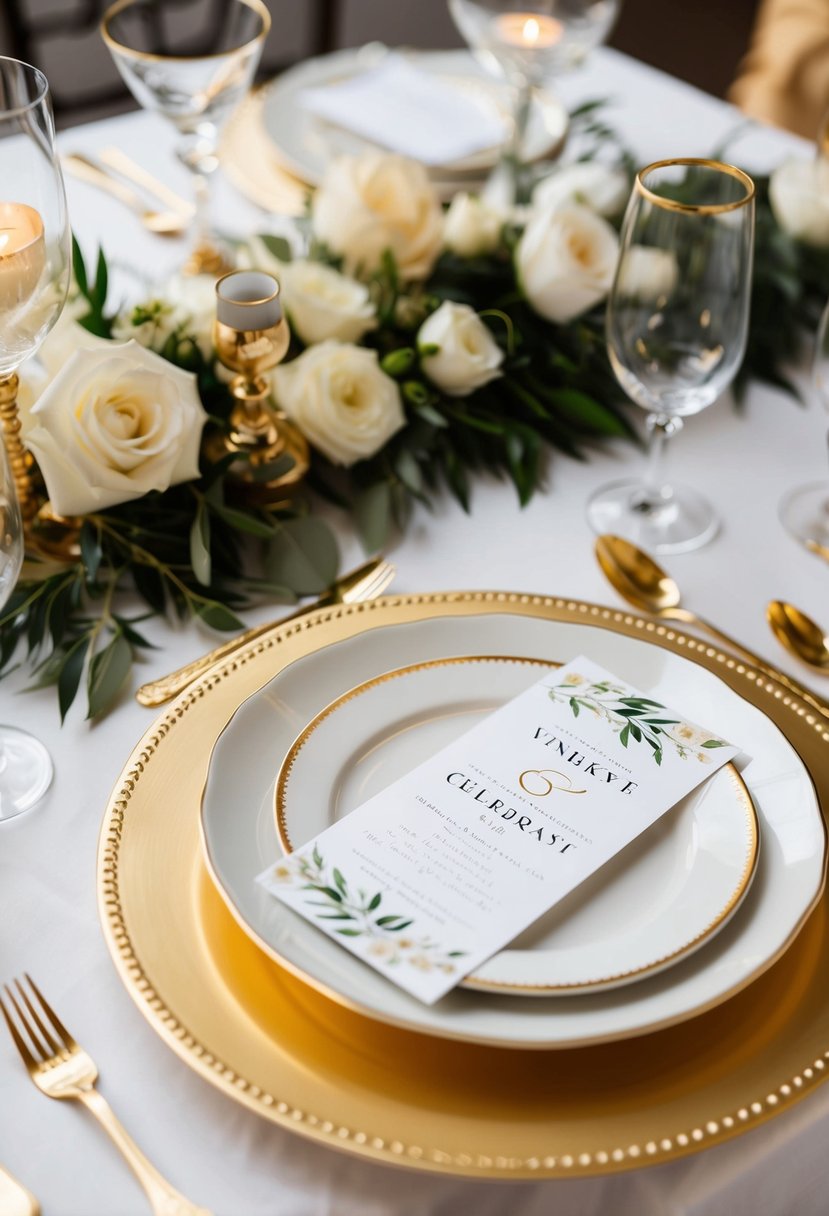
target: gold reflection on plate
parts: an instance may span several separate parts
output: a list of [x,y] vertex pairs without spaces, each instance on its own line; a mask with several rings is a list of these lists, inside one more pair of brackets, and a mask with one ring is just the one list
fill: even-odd
[[199,848],[199,800],[213,743],[239,703],[295,658],[368,628],[437,616],[503,612],[585,623],[647,640],[693,659],[722,678],[782,727],[814,777],[825,815],[829,801],[828,728],[803,703],[734,658],[659,623],[578,602],[498,593],[461,593],[391,598],[322,610],[273,631],[184,692],[148,730],[125,767],[106,810],[99,849],[98,894],[105,936],[122,981],[152,1026],[181,1058],[230,1097],[272,1120],[326,1144],[385,1162],[478,1177],[557,1177],[595,1174],[668,1160],[728,1138],[784,1109],[829,1074],[829,1037],[827,900],[825,894],[792,946],[772,968],[727,1003],[677,1026],[615,1044],[547,1052],[482,1047],[442,1040],[376,1023],[327,999],[268,959],[239,928],[207,876]]

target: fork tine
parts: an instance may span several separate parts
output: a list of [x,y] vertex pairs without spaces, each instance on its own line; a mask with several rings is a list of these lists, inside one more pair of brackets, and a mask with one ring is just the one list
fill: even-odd
[[[9,1001],[29,1039],[34,1048],[36,1054],[47,1059],[52,1053],[42,1044],[8,984],[4,984],[4,990]],[[38,1061],[32,1060],[35,1065]]]
[[[56,1055],[62,1050],[62,1044],[55,1040],[43,1022],[37,1010],[18,978],[15,983],[18,992],[48,1047],[51,1054]],[[26,976],[30,983],[30,978]]]
[[36,996],[44,1013],[48,1018],[67,1048],[76,1049],[78,1045],[72,1036],[60,1020],[28,973],[24,973],[25,978]]
[[0,997],[0,1008],[12,1038],[25,1065],[30,1070],[36,1067],[36,1062],[28,1046],[22,1037],[16,1025],[11,1017],[1,996]]

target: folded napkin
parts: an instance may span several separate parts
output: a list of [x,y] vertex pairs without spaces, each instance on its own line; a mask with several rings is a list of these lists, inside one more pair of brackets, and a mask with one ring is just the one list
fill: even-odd
[[439,76],[416,68],[403,55],[388,53],[377,66],[340,83],[304,91],[300,100],[307,110],[374,143],[432,166],[446,164],[499,144],[506,134],[500,121]]

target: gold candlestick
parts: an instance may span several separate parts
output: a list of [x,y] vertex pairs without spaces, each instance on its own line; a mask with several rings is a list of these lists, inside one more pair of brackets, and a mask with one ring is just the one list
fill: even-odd
[[0,426],[9,461],[24,526],[28,528],[37,513],[38,505],[34,489],[33,458],[25,449],[20,437],[21,427],[17,404],[19,381],[16,372],[0,377]]
[[[305,475],[310,464],[308,444],[298,428],[268,402],[270,385],[264,374],[281,362],[288,350],[291,335],[279,301],[279,284],[272,276],[259,272],[234,271],[217,281],[217,318],[214,324],[214,343],[220,362],[237,374],[230,387],[234,400],[227,433],[214,432],[206,443],[211,459],[216,460],[229,453],[238,454],[239,460],[231,465],[229,474],[247,501],[271,504],[283,500]],[[262,470],[283,458],[290,457],[291,466],[272,477],[263,476]]]

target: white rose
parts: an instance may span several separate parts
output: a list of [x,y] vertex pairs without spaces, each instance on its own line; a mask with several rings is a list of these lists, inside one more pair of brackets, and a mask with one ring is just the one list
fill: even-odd
[[476,196],[461,192],[454,196],[444,218],[444,243],[447,248],[461,257],[473,257],[492,252],[499,244],[504,223],[504,217]]
[[78,350],[103,350],[111,347],[110,340],[93,334],[80,325],[71,313],[64,312],[60,317],[38,351],[37,359],[45,370],[48,380],[52,380]]
[[516,266],[519,280],[530,304],[540,315],[551,321],[563,324],[593,307],[605,297],[612,282],[618,254],[618,236],[607,222],[582,205],[569,204],[552,211],[540,211],[531,218],[516,249]]
[[356,157],[340,157],[332,162],[312,199],[312,225],[315,236],[343,259],[347,271],[367,276],[378,268],[385,250],[392,252],[403,279],[419,279],[428,275],[441,249],[443,233],[443,214],[437,195],[423,166],[404,157],[371,151]]
[[368,287],[320,263],[300,259],[283,266],[280,276],[281,296],[293,328],[306,346],[332,339],[344,342],[357,342],[366,332],[377,327],[377,320]]
[[32,410],[26,442],[38,461],[54,511],[61,516],[79,515],[140,497],[151,490],[163,491],[173,484],[198,476],[199,441],[206,417],[196,386],[196,378],[134,342],[123,344],[108,343],[108,351],[77,351],[47,387]]
[[347,344],[328,341],[310,347],[295,359],[276,368],[273,375],[276,399],[313,445],[335,464],[347,466],[373,455],[404,425],[405,419],[397,384],[382,371],[375,351]]
[[633,245],[624,251],[619,268],[618,288],[624,294],[643,303],[655,302],[672,294],[678,282],[678,267],[675,255],[671,251],[638,245]]
[[465,396],[501,375],[499,368],[504,356],[488,329],[471,306],[446,300],[423,324],[418,333],[417,343],[419,347],[434,345],[440,347],[436,353],[422,357],[421,362],[424,372],[435,385],[450,396]]
[[769,185],[769,196],[773,212],[779,225],[792,236],[809,244],[820,247],[829,247],[829,164],[824,159],[816,160],[804,161],[791,160],[783,163],[772,173]]
[[627,175],[623,170],[610,167],[599,162],[592,161],[572,164],[559,169],[538,183],[532,194],[533,208],[552,209],[566,203],[580,203],[603,217],[613,217],[621,213],[625,206],[630,192],[630,183]]

